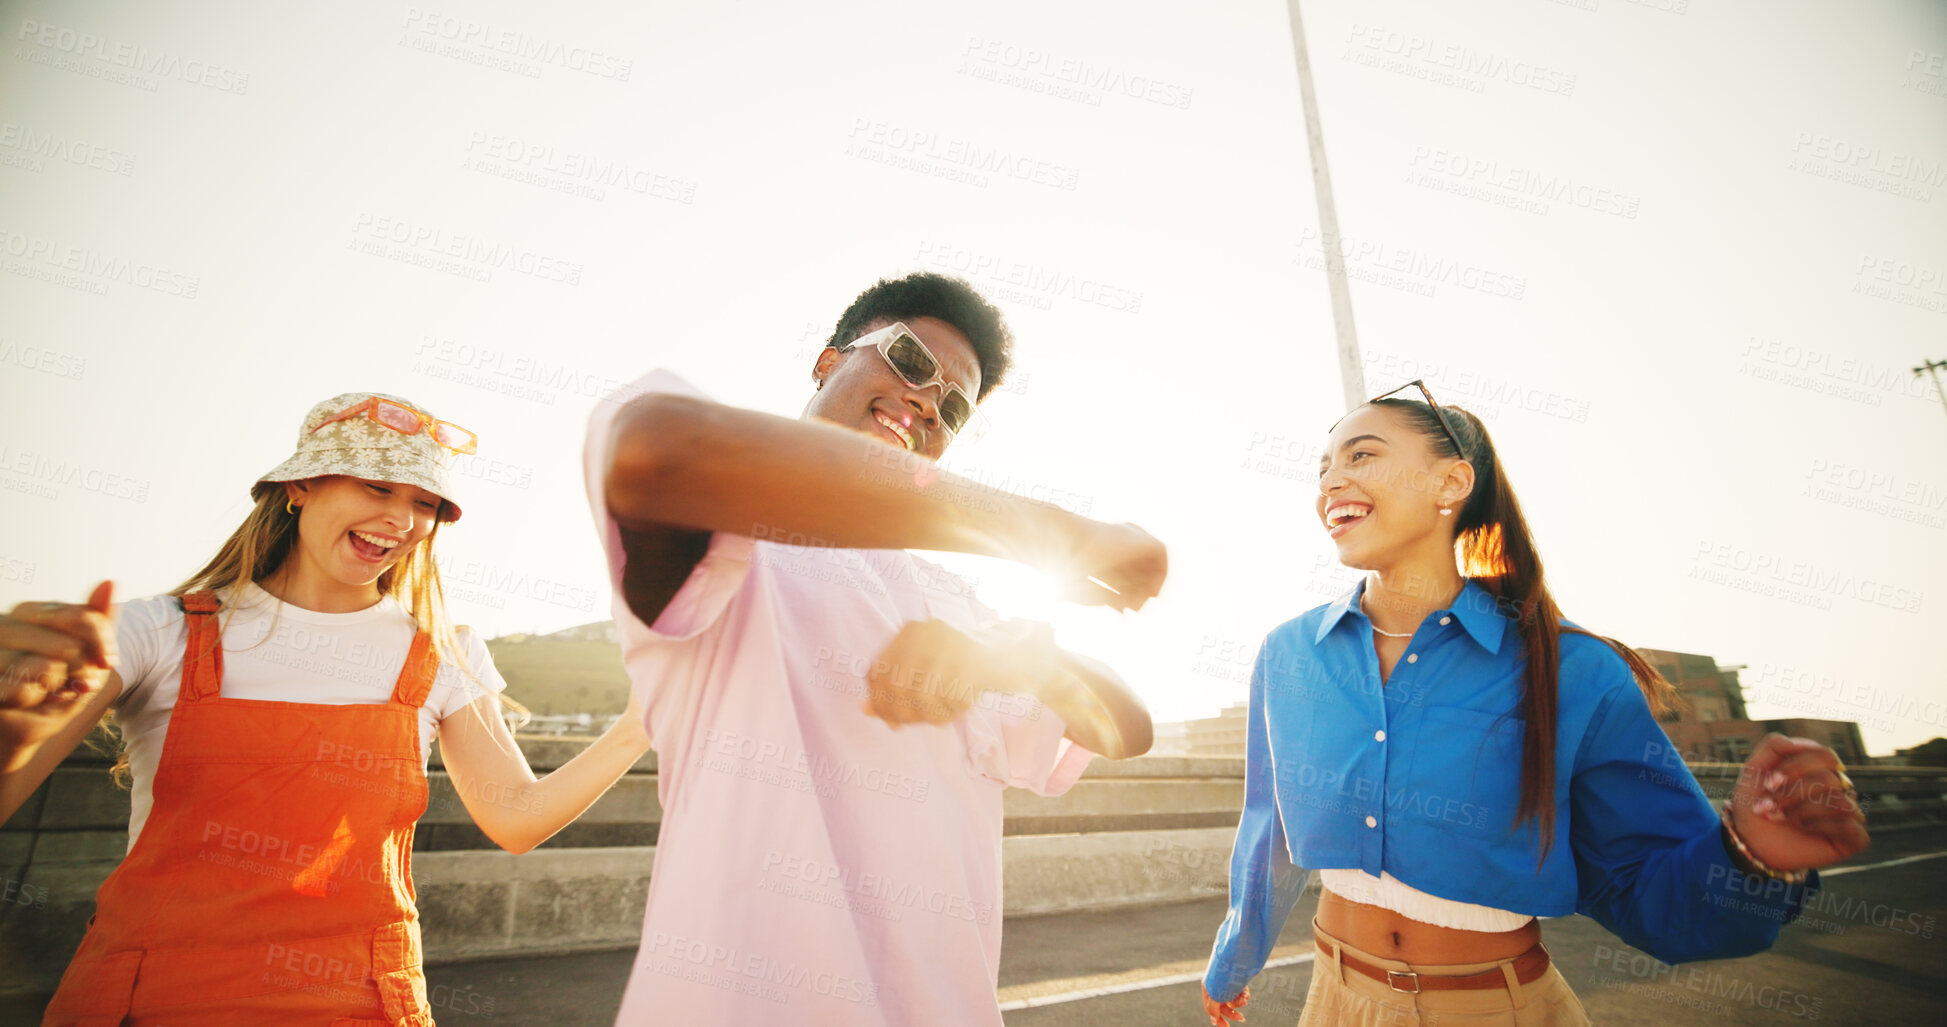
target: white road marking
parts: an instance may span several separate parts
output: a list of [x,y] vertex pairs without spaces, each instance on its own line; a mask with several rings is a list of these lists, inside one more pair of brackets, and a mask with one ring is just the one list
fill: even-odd
[[[1186,972],[1170,972],[1148,977],[1141,977],[1051,994],[1022,997],[1001,1002],[1000,1008],[1003,1012],[1065,1003],[1155,988],[1202,981],[1205,972],[1198,970]],[[1820,871],[1820,877],[1827,878],[1857,872],[1918,862],[1947,856],[1947,851],[1907,856],[1875,863]],[[1264,966],[1265,970],[1311,962],[1316,953],[1306,952],[1268,960]],[[1003,994],[1010,991],[1018,992],[1022,986],[1002,989]],[[1133,971],[1139,975],[1145,971]]]
[[[1003,1012],[1069,1002],[1155,988],[1203,981],[1205,970],[1169,973],[1161,976],[1145,977],[1047,995],[1025,997],[1003,1002],[999,1005]],[[1264,969],[1270,969],[1310,962],[1316,957],[1314,951],[1267,960]]]
[[1825,878],[1862,871],[1922,861],[1947,856],[1947,852],[1935,852],[1908,856],[1871,864],[1843,867],[1819,871],[1820,877]]

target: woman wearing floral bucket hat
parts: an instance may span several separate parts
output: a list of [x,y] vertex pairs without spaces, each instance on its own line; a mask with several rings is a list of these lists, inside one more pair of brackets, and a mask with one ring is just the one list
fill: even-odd
[[11,815],[106,712],[114,711],[127,749],[116,769],[133,782],[129,852],[97,893],[97,913],[46,1014],[45,1025],[265,1024],[430,1026],[410,863],[414,824],[427,805],[426,760],[436,734],[451,781],[482,832],[509,852],[526,852],[572,821],[649,748],[640,715],[626,716],[575,760],[537,781],[501,718],[501,680],[481,639],[448,620],[431,545],[441,525],[460,518],[450,461],[475,449],[475,435],[393,395],[352,392],[317,404],[304,419],[293,455],[251,486],[254,507],[209,563],[170,593],[111,608],[108,581],[85,604],[23,603],[0,621],[0,821]]

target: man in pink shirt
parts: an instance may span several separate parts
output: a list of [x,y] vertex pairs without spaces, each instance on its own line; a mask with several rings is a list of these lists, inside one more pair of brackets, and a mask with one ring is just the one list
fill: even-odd
[[1167,569],[1163,545],[1133,525],[1109,525],[953,477],[933,463],[1006,371],[1010,338],[997,311],[962,281],[925,273],[878,284],[855,299],[811,369],[818,388],[798,421],[720,405],[668,372],[656,370],[597,407],[584,450],[589,496],[608,556],[624,660],[657,750],[663,815],[640,945],[618,1024],[998,1025],[1003,788],[1015,785],[1053,796],[1070,788],[1094,753],[1122,759],[1149,749],[1149,714],[1109,668],[1054,647],[1046,627],[997,620],[962,580],[904,550],[960,551],[1014,559],[1057,573],[1075,600],[1136,609],[1159,590]]

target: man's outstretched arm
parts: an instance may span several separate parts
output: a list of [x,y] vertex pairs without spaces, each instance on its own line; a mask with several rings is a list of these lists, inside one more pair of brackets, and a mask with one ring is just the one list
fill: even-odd
[[[631,400],[615,417],[604,475],[606,505],[636,549],[695,550],[698,536],[718,531],[836,547],[957,551],[1010,559],[1049,571],[1066,584],[1069,599],[1127,609],[1139,608],[1160,589],[1168,564],[1162,544],[1134,525],[1103,523],[947,474],[929,459],[834,425],[783,418],[676,393],[654,392]],[[668,582],[631,577],[631,604],[650,623],[696,563],[691,560],[648,560],[631,568]],[[636,595],[662,597],[651,611],[641,610]]]

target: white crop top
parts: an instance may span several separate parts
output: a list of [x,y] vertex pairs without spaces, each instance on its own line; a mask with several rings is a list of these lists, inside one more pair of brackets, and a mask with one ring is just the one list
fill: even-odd
[[1442,898],[1413,888],[1386,872],[1376,878],[1358,869],[1339,868],[1318,870],[1320,886],[1342,897],[1358,903],[1382,907],[1414,920],[1449,928],[1485,932],[1504,932],[1519,929],[1535,918],[1514,912]]

